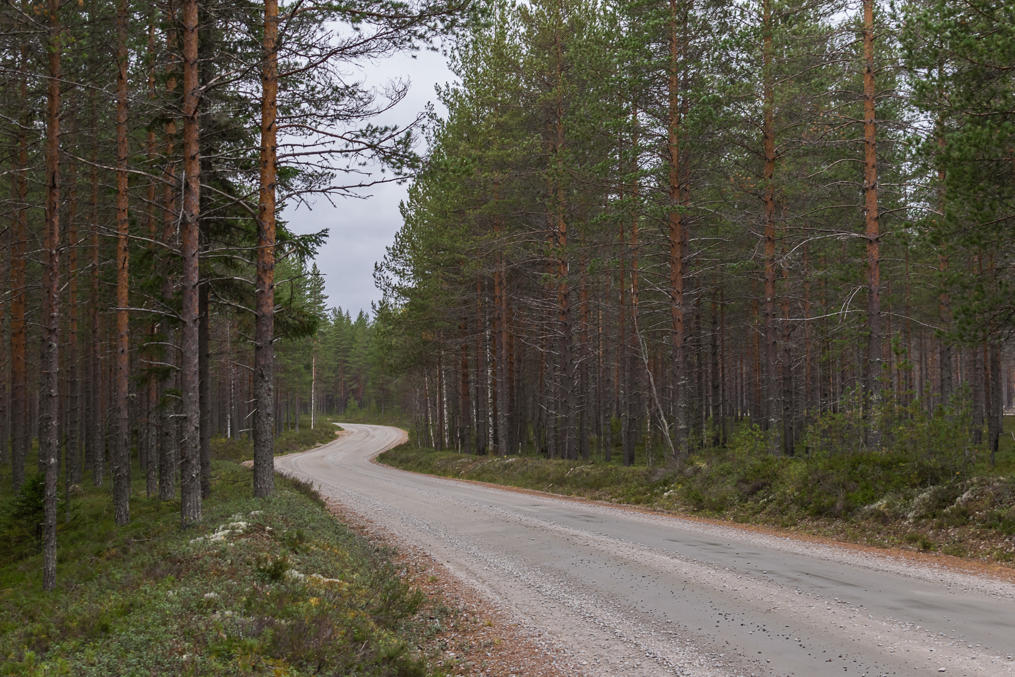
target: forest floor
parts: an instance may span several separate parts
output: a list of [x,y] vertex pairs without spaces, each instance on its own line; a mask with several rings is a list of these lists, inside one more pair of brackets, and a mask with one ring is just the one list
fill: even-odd
[[[693,454],[683,463],[624,466],[617,462],[548,459],[540,456],[513,455],[504,457],[429,450],[406,445],[380,455],[381,462],[406,470],[635,506],[646,509],[768,527],[867,546],[884,547],[969,559],[1015,569],[1015,442],[1007,437],[993,465],[984,454],[943,481],[923,481],[926,468],[917,460],[877,452],[839,458],[783,457],[766,454],[748,456],[736,451],[707,450]],[[1008,419],[1006,429],[1011,430],[1015,420]]]
[[[114,525],[108,487],[72,486],[70,503],[60,500],[58,588],[49,594],[41,591],[41,560],[34,530],[26,525],[37,522],[41,499],[30,490],[0,504],[0,541],[8,544],[0,553],[0,675],[215,674],[362,674],[367,675],[462,674],[473,666],[519,650],[479,604],[442,585],[420,558],[393,551],[377,538],[368,538],[338,522],[313,490],[292,480],[277,477],[275,497],[259,502],[250,497],[250,472],[235,461],[249,455],[249,441],[216,439],[212,496],[204,502],[202,524],[181,530],[178,501],[145,500],[142,473],[136,472],[130,525],[121,528]],[[313,447],[335,437],[330,423],[322,429],[288,433],[279,443],[280,453]]]

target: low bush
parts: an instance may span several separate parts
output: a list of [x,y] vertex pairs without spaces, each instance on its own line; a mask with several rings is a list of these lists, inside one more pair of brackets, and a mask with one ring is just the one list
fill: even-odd
[[726,447],[699,449],[677,463],[625,467],[614,462],[548,459],[531,455],[500,457],[422,450],[406,445],[381,455],[381,461],[406,469],[605,500],[745,521],[797,527],[878,544],[898,544],[987,557],[1000,561],[1015,561],[1015,445],[1006,441],[993,467],[985,461],[989,456],[973,446],[964,401],[961,397],[950,406],[928,414],[918,402],[903,406],[883,401],[876,408],[877,435],[869,435],[857,410],[827,413],[810,422],[793,457],[772,454],[773,442],[759,427],[745,424],[733,431]]
[[212,461],[216,479],[200,525],[180,530],[179,503],[143,499],[143,477],[135,488],[131,523],[122,529],[113,524],[107,491],[86,486],[74,500],[77,507],[70,522],[60,521],[57,591],[43,593],[40,585],[41,556],[29,551],[0,565],[0,675],[200,674],[205,675],[271,674],[425,675],[425,657],[415,648],[431,622],[418,616],[421,594],[405,586],[386,553],[344,528],[301,488],[280,477],[271,500],[254,500],[250,495],[250,471],[232,462]]

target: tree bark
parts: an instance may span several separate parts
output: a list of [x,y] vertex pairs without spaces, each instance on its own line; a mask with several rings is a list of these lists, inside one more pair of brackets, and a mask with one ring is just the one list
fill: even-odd
[[[8,385],[8,359],[9,352],[4,352],[0,362],[0,466],[5,466],[9,461],[8,455],[10,438],[9,433],[10,392]],[[10,241],[10,229],[0,226],[0,282],[9,281],[11,246]],[[9,303],[9,292],[0,293],[0,346],[6,344]],[[15,183],[12,179],[11,183],[12,189]]]
[[202,514],[200,476],[200,417],[199,358],[199,237],[201,173],[200,152],[199,105],[200,96],[198,50],[198,0],[185,0],[182,4],[183,116],[183,170],[184,174],[182,216],[180,224],[182,265],[182,288],[181,389],[183,404],[183,434],[181,460],[181,517],[184,524],[200,522]]
[[259,192],[255,346],[254,368],[256,412],[254,426],[254,496],[267,497],[273,493],[274,484],[273,461],[273,394],[274,360],[273,344],[274,332],[274,276],[276,225],[277,99],[278,77],[277,48],[279,15],[277,0],[265,0],[262,72],[260,172]]
[[[635,450],[640,434],[640,428],[637,424],[641,408],[642,390],[641,385],[644,381],[639,375],[646,370],[646,382],[651,375],[647,371],[648,366],[641,358],[641,337],[639,331],[640,276],[639,263],[640,232],[639,227],[639,211],[636,207],[633,211],[629,225],[628,258],[627,306],[625,320],[629,326],[627,340],[622,343],[620,359],[625,363],[623,369],[625,376],[625,406],[622,416],[623,420],[621,425],[624,464],[629,466],[635,463]],[[636,177],[630,187],[632,200],[637,205],[640,199],[640,187]],[[636,154],[639,141],[635,123],[635,135],[632,139],[632,146]],[[632,119],[637,123],[637,111],[632,109]],[[636,158],[633,162],[632,170],[638,171]]]
[[199,286],[199,358],[200,435],[201,496],[204,500],[211,495],[211,458],[211,389],[210,366],[210,327],[209,284],[207,281]]
[[102,401],[103,392],[102,325],[99,312],[100,286],[100,261],[98,205],[99,197],[99,176],[97,162],[97,144],[92,147],[92,159],[90,207],[91,230],[89,247],[91,255],[91,270],[89,295],[91,342],[89,397],[89,425],[88,445],[90,456],[93,485],[99,486],[103,485],[105,472],[106,416]]
[[[167,370],[160,384],[160,440],[158,465],[159,499],[168,501],[175,497],[177,471],[179,460],[179,441],[177,421],[175,417],[177,397],[170,395],[176,382],[174,371]],[[175,142],[177,131],[177,121],[171,117],[166,121],[164,130],[166,163],[164,175],[162,243],[169,249],[175,246],[177,218],[177,175],[175,165]],[[171,0],[167,3],[166,14],[167,33],[166,40],[167,53],[171,55],[177,53],[179,36],[175,28],[176,22],[175,3]],[[176,97],[177,79],[176,64],[170,62],[167,67],[166,94],[171,101]],[[174,292],[174,277],[167,273],[163,278],[161,293],[163,299],[169,304]],[[170,344],[175,332],[167,317],[162,322],[162,339],[165,344]],[[172,363],[178,355],[173,351],[163,346],[163,362]]]
[[776,307],[776,207],[774,177],[776,162],[774,119],[775,107],[773,73],[772,15],[771,0],[765,0],[763,7],[763,122],[762,130],[764,161],[763,169],[764,241],[765,364],[764,387],[765,396],[764,405],[765,413],[764,424],[774,449],[780,407],[779,400],[779,370],[778,337]]
[[992,467],[996,466],[1000,437],[1002,430],[1003,417],[1002,368],[1001,361],[1002,345],[994,340],[986,345],[986,364],[988,393],[987,400],[987,419],[988,445],[990,452],[990,462]]
[[48,20],[48,68],[45,156],[46,163],[45,260],[43,348],[41,369],[42,377],[39,452],[45,468],[43,543],[43,589],[49,591],[54,589],[56,582],[56,537],[59,440],[59,392],[60,284],[60,170],[61,50],[60,0],[49,0],[47,8]]
[[113,478],[114,519],[118,525],[128,524],[130,517],[129,501],[130,493],[130,417],[128,404],[129,374],[129,261],[128,130],[127,72],[128,62],[127,33],[127,0],[118,0],[116,17],[118,74],[117,79],[116,133],[117,140],[116,209],[117,238],[116,383],[115,393],[117,423]]
[[[873,0],[863,0],[863,42],[864,62],[863,87],[864,169],[864,212],[868,273],[868,359],[865,388],[868,398],[874,398],[882,368],[882,333],[881,302],[880,233],[875,109],[876,95],[874,72],[874,39]],[[875,430],[872,441],[876,444],[878,435]]]
[[81,377],[79,363],[80,304],[78,302],[78,276],[77,183],[74,165],[70,165],[67,179],[68,193],[66,220],[66,234],[68,266],[67,295],[69,311],[68,332],[66,339],[67,388],[65,446],[65,494],[69,495],[69,485],[81,482],[83,471],[81,443],[82,436],[81,387]]
[[675,433],[673,437],[675,452],[678,457],[685,455],[687,450],[689,381],[687,373],[684,288],[685,284],[685,246],[687,234],[682,211],[680,140],[681,115],[680,102],[680,53],[679,30],[680,24],[676,0],[669,0],[669,55],[667,92],[668,98],[667,146],[668,150],[668,189],[669,287],[671,306],[671,335],[673,358],[675,414]]
[[[158,496],[159,402],[159,386],[156,371],[149,365],[145,379],[145,420],[143,428],[142,451],[146,483],[146,497],[151,498]],[[149,103],[154,105],[156,99],[157,89],[155,72],[156,52],[156,41],[155,18],[154,13],[149,19],[148,32],[147,54],[150,64],[147,82]],[[158,238],[155,214],[155,207],[158,197],[156,180],[153,178],[148,181],[145,212],[146,233],[151,242],[156,242]],[[146,359],[154,360],[158,353],[154,344],[158,343],[159,327],[158,320],[152,318],[147,331],[147,345],[144,352]],[[147,163],[152,167],[156,167],[156,134],[154,125],[147,130],[145,146]]]
[[[25,462],[29,447],[27,396],[27,361],[26,276],[28,193],[28,146],[27,131],[31,126],[30,113],[26,111],[21,117],[21,123],[18,127],[13,169],[15,174],[12,181],[14,204],[11,235],[10,289],[12,294],[10,305],[11,329],[11,454],[13,489],[18,491],[25,480]],[[19,65],[18,90],[20,101],[27,106],[27,76],[24,71],[27,67],[28,48],[25,44],[21,50]]]

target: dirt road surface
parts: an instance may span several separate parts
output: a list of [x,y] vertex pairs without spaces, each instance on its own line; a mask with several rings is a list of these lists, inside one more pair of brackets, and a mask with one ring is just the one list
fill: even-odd
[[322,493],[413,547],[420,548],[532,632],[561,648],[576,671],[591,675],[956,675],[1015,676],[1015,584],[852,549],[812,543],[735,528],[609,506],[408,473],[371,462],[373,456],[404,441],[405,432],[390,427],[342,424],[348,432],[326,447],[275,459],[277,469],[313,483]]

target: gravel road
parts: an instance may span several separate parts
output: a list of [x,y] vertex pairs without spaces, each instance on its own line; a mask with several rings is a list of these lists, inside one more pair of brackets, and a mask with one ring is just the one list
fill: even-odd
[[575,670],[590,675],[960,675],[1015,676],[1015,584],[850,549],[844,549],[739,529],[609,506],[414,474],[371,463],[371,457],[404,441],[406,433],[391,427],[342,424],[348,433],[322,448],[275,459],[277,469],[313,483],[322,493],[411,546],[419,547],[533,633],[560,647]]

